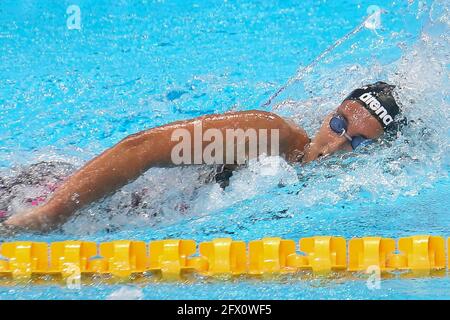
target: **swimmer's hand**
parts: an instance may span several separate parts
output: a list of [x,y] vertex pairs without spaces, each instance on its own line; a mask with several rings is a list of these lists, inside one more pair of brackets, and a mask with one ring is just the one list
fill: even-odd
[[[42,205],[44,206],[37,207],[23,213],[15,214],[11,216],[1,224],[7,229],[11,231],[14,230],[14,232],[25,231],[46,232],[56,228],[59,224],[55,219],[51,219],[52,217],[51,209],[46,205]],[[0,231],[1,234],[1,228]]]

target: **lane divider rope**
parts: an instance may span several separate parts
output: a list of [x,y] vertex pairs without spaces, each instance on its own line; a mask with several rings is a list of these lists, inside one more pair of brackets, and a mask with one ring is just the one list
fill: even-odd
[[243,241],[235,241],[230,238],[221,238],[199,244],[198,249],[195,240],[175,239],[159,240],[146,243],[142,241],[122,240],[100,243],[85,241],[67,241],[51,243],[24,241],[2,243],[0,247],[0,276],[15,279],[28,279],[35,275],[58,275],[63,278],[73,276],[74,272],[80,275],[89,275],[102,274],[126,279],[133,275],[150,273],[156,274],[163,279],[179,279],[187,272],[200,274],[206,276],[219,276],[224,275],[235,276],[244,275],[255,276],[293,273],[305,270],[319,275],[342,271],[351,272],[364,272],[374,267],[383,273],[402,271],[428,275],[436,271],[446,271],[448,267],[446,249],[450,248],[450,238],[427,235],[418,235],[398,239],[377,237],[352,238],[348,241],[342,237],[318,236],[299,239],[299,253],[295,241],[274,237],[251,241],[247,244]]

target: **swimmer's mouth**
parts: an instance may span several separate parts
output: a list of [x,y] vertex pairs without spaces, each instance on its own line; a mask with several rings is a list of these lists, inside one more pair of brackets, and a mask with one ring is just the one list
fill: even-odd
[[330,156],[332,154],[328,153],[320,153],[313,157],[308,160],[306,160],[306,153],[304,153],[302,158],[301,161],[304,164],[306,164],[313,161],[318,161],[323,160]]
[[320,153],[315,160],[317,161],[321,161],[327,159],[331,154],[329,153],[325,153],[327,154]]

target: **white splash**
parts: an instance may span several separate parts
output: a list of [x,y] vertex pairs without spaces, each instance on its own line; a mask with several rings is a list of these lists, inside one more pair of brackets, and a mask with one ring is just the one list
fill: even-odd
[[136,287],[128,286],[124,286],[119,289],[113,292],[108,296],[106,300],[141,300],[144,298],[144,294],[142,290],[142,289]]

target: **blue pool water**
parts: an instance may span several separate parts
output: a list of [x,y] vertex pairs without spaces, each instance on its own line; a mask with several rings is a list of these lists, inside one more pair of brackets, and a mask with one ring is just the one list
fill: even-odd
[[[372,1],[237,1],[163,1],[13,1],[0,2],[0,181],[17,181],[17,177],[40,161],[65,162],[54,167],[57,176],[65,176],[97,154],[132,133],[172,121],[210,113],[259,108],[273,92],[328,47],[362,22]],[[385,12],[381,17],[381,27],[375,30],[364,28],[322,59],[312,70],[291,86],[270,106],[263,108],[293,119],[313,135],[324,115],[334,108],[351,89],[363,83],[385,79],[398,85],[406,114],[413,122],[395,142],[373,145],[360,154],[341,154],[305,167],[289,165],[279,158],[266,158],[239,171],[232,177],[230,186],[223,191],[217,185],[200,182],[210,169],[205,167],[150,169],[146,174],[111,197],[86,209],[63,226],[63,230],[46,235],[21,234],[7,241],[22,239],[48,242],[71,239],[93,240],[187,238],[203,241],[219,237],[230,237],[247,241],[268,236],[277,236],[292,239],[315,235],[355,236],[376,235],[396,238],[417,234],[450,235],[448,159],[449,115],[449,10],[447,1],[376,1]],[[309,299],[313,298],[350,299],[433,299],[450,298],[450,283],[447,277],[383,279],[379,290],[369,290],[364,277],[307,280],[294,276],[287,279],[258,281],[246,279],[223,281],[200,280],[183,283],[158,283],[152,282],[125,284],[94,283],[73,291],[62,285],[21,285],[0,287],[0,299],[104,299],[116,294],[131,298],[168,299],[222,298],[229,299]],[[0,210],[16,212],[28,206],[26,199],[41,196],[45,191],[42,186],[21,182],[13,187],[11,195],[0,195]],[[73,4],[80,6],[81,30],[68,30],[66,8]],[[134,193],[140,193],[141,201],[138,206],[130,206]]]

